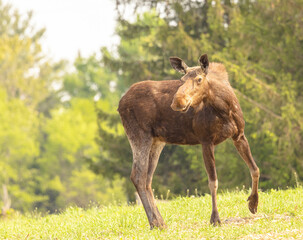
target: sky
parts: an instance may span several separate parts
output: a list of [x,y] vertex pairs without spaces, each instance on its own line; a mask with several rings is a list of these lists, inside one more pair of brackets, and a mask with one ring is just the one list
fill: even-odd
[[9,3],[21,13],[24,14],[31,10],[35,13],[31,22],[39,29],[43,27],[47,29],[43,39],[42,44],[43,49],[46,54],[55,60],[65,59],[73,62],[79,51],[84,58],[94,53],[99,53],[100,47],[105,46],[112,48],[119,41],[117,36],[114,36],[115,24],[115,6],[113,0],[3,0],[3,3]]

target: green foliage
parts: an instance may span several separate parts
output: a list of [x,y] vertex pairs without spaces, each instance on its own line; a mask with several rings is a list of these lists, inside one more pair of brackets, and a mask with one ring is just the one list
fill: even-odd
[[109,102],[117,101],[117,94],[112,94],[115,90],[116,80],[116,76],[101,65],[100,60],[97,59],[95,55],[93,55],[86,59],[79,56],[76,59],[74,63],[75,71],[70,74],[65,74],[63,81],[63,92],[71,97],[79,97],[92,99],[94,97],[101,98],[106,98]]
[[[45,135],[44,152],[37,161],[44,176],[41,180],[43,182],[47,179],[52,183],[41,189],[41,194],[50,196],[47,203],[38,203],[39,208],[45,208],[53,212],[57,209],[73,203],[85,207],[91,202],[108,202],[113,199],[110,188],[111,184],[108,180],[96,175],[88,169],[87,160],[94,161],[99,152],[95,139],[97,131],[97,123],[94,104],[91,100],[84,98],[73,98],[70,102],[70,108],[59,107],[51,112],[51,118],[46,121],[42,130]],[[123,200],[123,190],[117,185],[119,180],[122,186],[124,182],[120,179],[113,182],[114,186],[118,190],[112,194],[117,194],[116,200]]]
[[222,222],[221,227],[213,227],[209,222],[211,211],[211,196],[207,195],[203,197],[180,197],[171,201],[159,201],[157,205],[168,227],[163,230],[155,229],[150,231],[146,215],[142,206],[115,205],[95,207],[85,210],[81,208],[70,207],[59,214],[42,216],[37,213],[29,214],[25,216],[16,214],[0,221],[0,239],[7,239],[91,239],[205,239],[302,239],[303,235],[302,227],[303,221],[303,205],[302,201],[303,193],[302,187],[280,191],[272,190],[260,193],[260,202],[257,215],[253,215],[249,212],[246,200],[248,192],[244,190],[233,192],[225,192],[218,195],[218,205]]
[[25,106],[24,102],[18,99],[9,99],[4,90],[0,89],[0,140],[0,155],[1,159],[0,166],[0,183],[8,186],[8,190],[11,194],[13,208],[24,209],[29,208],[34,201],[42,199],[40,197],[35,195],[35,182],[34,175],[37,174],[37,170],[33,165],[33,160],[39,155],[38,130],[38,117],[35,111]]

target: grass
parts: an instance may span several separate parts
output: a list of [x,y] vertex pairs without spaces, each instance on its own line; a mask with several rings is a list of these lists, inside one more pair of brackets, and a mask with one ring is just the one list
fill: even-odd
[[151,231],[144,211],[142,206],[118,206],[94,207],[86,210],[79,208],[71,207],[59,214],[42,216],[38,213],[23,215],[19,214],[0,220],[0,239],[124,239],[303,239],[303,187],[298,187],[294,189],[264,192],[260,192],[258,213],[254,215],[249,212],[246,200],[249,194],[245,191],[225,192],[218,195],[218,207],[222,223],[221,227],[214,227],[209,224],[211,212],[211,198],[209,194],[203,197],[181,197],[174,200],[157,203],[168,228],[164,230],[155,229]]

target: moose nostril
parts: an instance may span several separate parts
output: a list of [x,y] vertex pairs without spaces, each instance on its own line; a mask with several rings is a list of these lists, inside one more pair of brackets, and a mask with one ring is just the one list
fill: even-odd
[[172,103],[170,107],[173,109],[171,110],[178,111],[179,110],[177,106],[175,105],[177,104]]
[[180,109],[185,109],[187,105],[186,104],[183,104],[178,106]]

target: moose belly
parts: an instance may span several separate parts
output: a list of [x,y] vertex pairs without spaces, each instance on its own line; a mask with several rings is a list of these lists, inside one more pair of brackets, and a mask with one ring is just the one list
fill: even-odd
[[154,137],[159,139],[161,141],[165,142],[169,144],[186,145],[193,145],[200,144],[199,140],[194,134],[190,134],[183,132],[180,131],[180,129],[178,129],[178,132],[171,132],[166,129],[162,128],[164,129],[157,129],[155,133],[154,132]]
[[191,145],[200,144],[199,138],[195,134],[193,130],[192,124],[193,116],[193,111],[191,110],[184,114],[184,113],[175,112],[170,109],[168,109],[169,114],[163,115],[156,120],[153,125],[152,130],[153,137],[155,137],[162,141],[170,144]]

